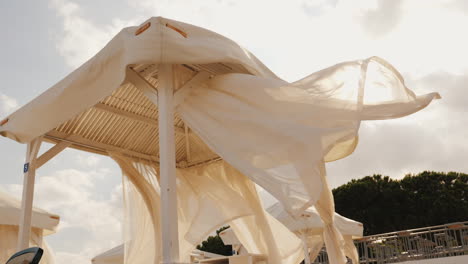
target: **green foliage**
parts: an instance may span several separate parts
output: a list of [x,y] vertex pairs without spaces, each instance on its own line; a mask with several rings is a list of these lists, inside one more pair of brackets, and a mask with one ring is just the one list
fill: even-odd
[[198,244],[197,249],[204,251],[213,253],[221,255],[229,256],[232,255],[232,246],[225,246],[223,242],[219,235],[221,232],[229,228],[229,226],[225,226],[216,231],[216,236],[210,236],[204,241],[199,245]]
[[410,174],[399,180],[394,180],[386,176],[378,175],[368,176],[358,180],[354,180],[333,190],[335,201],[336,210],[339,214],[364,223],[364,234],[367,235],[449,223],[468,220],[468,174],[451,172],[447,173],[431,172],[426,171],[415,175]]

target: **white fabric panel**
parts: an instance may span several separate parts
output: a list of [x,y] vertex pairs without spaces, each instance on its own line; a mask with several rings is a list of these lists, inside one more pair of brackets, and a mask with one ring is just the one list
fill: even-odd
[[229,228],[219,233],[219,235],[225,245],[240,245],[241,243],[235,234],[232,228]]
[[[231,221],[242,225],[242,234],[250,234],[249,242],[256,247],[255,252],[269,256],[269,263],[279,263],[296,264],[297,258],[301,254],[300,242],[292,233],[266,213],[263,209],[254,185],[250,180],[228,164],[223,161],[219,161],[203,166],[177,170],[178,215],[180,252],[180,259],[185,262],[189,261],[190,252],[213,231]],[[161,260],[161,236],[159,214],[160,197],[158,179],[158,167],[143,161],[137,161],[112,152],[111,157],[118,163],[124,173],[125,209],[125,263],[146,263],[154,258],[157,263]]]
[[324,244],[323,239],[321,235],[316,235],[318,236],[311,236],[307,238],[307,246],[309,249],[309,256],[311,261],[313,262],[317,257],[323,247]]
[[[432,99],[437,98],[439,94],[433,94],[417,97],[406,88],[398,72],[380,58],[371,58],[366,60],[342,63],[313,74],[297,82],[290,84],[277,79],[265,78],[243,74],[229,74],[218,76],[193,90],[191,95],[177,108],[183,120],[194,131],[219,155],[277,198],[292,216],[297,217],[305,209],[315,204],[324,223],[323,236],[332,263],[345,263],[344,250],[345,242],[334,224],[334,204],[332,195],[327,183],[324,161],[333,161],[350,155],[356,146],[358,130],[361,120],[395,118],[415,112],[426,106]],[[383,89],[388,96],[380,98],[370,95],[364,99],[366,90]]]
[[[438,94],[433,94],[417,97],[405,87],[400,75],[383,60],[375,58],[365,60],[342,63],[313,74],[299,81],[290,84],[279,79],[265,78],[243,74],[230,74],[218,76],[195,89],[177,109],[186,123],[220,156],[269,192],[284,204],[287,211],[296,215],[317,201],[322,190],[320,166],[323,161],[333,161],[350,155],[356,146],[358,130],[361,120],[394,118],[415,112],[426,106]],[[386,91],[387,97],[379,98],[370,95],[369,101],[364,98],[367,90],[380,89]]]
[[[270,215],[263,210],[261,217],[244,217],[230,222],[230,226],[241,243],[244,248],[251,254],[260,254],[268,256],[268,263],[279,263],[298,264],[303,258],[303,253],[301,241],[283,225]],[[265,233],[269,234],[265,237]]]
[[353,238],[361,238],[363,235],[363,224],[359,222],[350,219],[342,216],[337,213],[335,213],[334,218],[335,224],[340,231],[343,235],[344,236],[350,236]]

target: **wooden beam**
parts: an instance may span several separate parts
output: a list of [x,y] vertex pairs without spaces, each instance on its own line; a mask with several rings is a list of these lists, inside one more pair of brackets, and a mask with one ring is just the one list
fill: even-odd
[[[124,117],[144,123],[151,126],[157,127],[157,119],[154,119],[143,116],[126,111],[101,103],[99,103],[94,106],[97,109],[115,114]],[[184,128],[175,126],[175,132],[178,134],[185,135],[185,131]]]
[[194,77],[177,90],[174,96],[174,107],[176,107],[185,100],[186,97],[190,94],[191,90],[192,89],[196,86],[209,79],[211,75],[207,72],[206,71],[202,71],[197,73]]
[[158,99],[158,90],[142,76],[132,68],[131,67],[127,67],[126,76],[126,82],[129,82],[133,84],[136,88],[141,90],[146,97],[154,104],[157,105]]
[[73,144],[69,147],[74,147],[74,145],[90,151],[91,152],[100,154],[107,155],[108,151],[112,151],[121,153],[127,156],[142,159],[149,161],[155,162],[159,162],[159,159],[155,156],[150,155],[141,153],[135,151],[129,150],[115,146],[86,139],[78,135],[71,135],[53,130],[46,133],[45,138],[57,141],[64,141]]
[[35,164],[36,158],[42,142],[42,136],[34,139],[28,143],[25,162],[23,170],[24,174],[23,188],[22,203],[19,227],[18,238],[17,251],[25,249],[29,247],[29,243],[31,230],[31,223],[34,191],[35,177]]
[[72,143],[64,141],[58,143],[47,151],[48,152],[43,153],[40,157],[38,157],[35,164],[35,168],[37,169],[41,167],[43,165],[62,151],[71,145]]
[[126,117],[130,119],[142,122],[152,126],[157,126],[157,120],[136,114],[107,105],[102,103],[97,103],[94,107],[100,110],[101,110],[119,115],[119,116]]
[[161,209],[162,251],[162,263],[165,264],[179,263],[179,247],[177,203],[176,176],[176,168],[175,145],[173,91],[174,93],[173,66],[164,64],[159,66],[159,73],[158,77],[159,81],[159,99],[158,103],[159,115],[159,129],[160,173]]
[[223,160],[222,159],[222,158],[218,156],[204,161],[192,162],[188,163],[185,167],[185,168],[189,168],[194,167],[205,165],[211,163],[212,163]]

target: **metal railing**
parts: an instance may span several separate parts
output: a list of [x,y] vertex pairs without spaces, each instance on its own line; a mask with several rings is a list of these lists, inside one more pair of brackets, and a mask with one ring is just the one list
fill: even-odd
[[[428,259],[464,255],[468,255],[468,221],[443,225],[408,230],[368,236],[358,239],[354,241],[358,251],[360,259],[360,263],[370,264],[393,263],[414,260]],[[313,264],[328,264],[328,257],[324,247]]]

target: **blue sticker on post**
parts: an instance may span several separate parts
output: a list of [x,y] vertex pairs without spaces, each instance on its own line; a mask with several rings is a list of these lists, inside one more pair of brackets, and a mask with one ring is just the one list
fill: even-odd
[[28,172],[29,168],[29,163],[25,163],[24,166],[24,173]]

